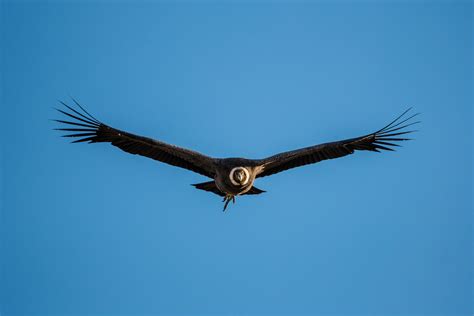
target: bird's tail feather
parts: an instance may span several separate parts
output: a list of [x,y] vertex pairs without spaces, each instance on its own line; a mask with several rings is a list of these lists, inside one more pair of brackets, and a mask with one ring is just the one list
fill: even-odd
[[[191,184],[198,189],[214,193],[220,196],[225,196],[225,194],[218,189],[216,185],[215,181],[211,181],[202,183],[195,184]],[[249,191],[243,194],[244,195],[253,195],[260,194],[266,192],[266,191],[259,189],[253,186]]]

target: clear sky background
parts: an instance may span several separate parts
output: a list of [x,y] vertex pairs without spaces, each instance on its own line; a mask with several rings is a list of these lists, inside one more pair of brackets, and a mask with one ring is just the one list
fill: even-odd
[[[472,4],[468,2],[394,2],[382,4],[356,2],[274,3],[182,3],[42,2],[2,2],[2,76],[1,123],[2,133],[1,310],[3,315],[52,314],[158,314],[162,315],[273,314],[471,314],[472,310],[472,98]],[[395,153],[362,153],[293,170],[257,181],[256,186],[269,192],[258,196],[242,197],[224,214],[220,197],[192,188],[190,184],[207,180],[196,174],[123,152],[109,145],[70,144],[52,129],[58,99],[69,101],[72,95],[99,119],[113,126],[220,157],[238,156],[256,158],[308,145],[362,135],[382,127],[409,106],[422,113],[423,122],[415,139]]]

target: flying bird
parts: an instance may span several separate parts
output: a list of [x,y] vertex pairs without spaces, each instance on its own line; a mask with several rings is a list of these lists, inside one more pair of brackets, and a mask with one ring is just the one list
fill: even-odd
[[192,150],[187,149],[150,138],[137,135],[114,128],[99,121],[82,107],[74,98],[75,108],[59,101],[66,109],[55,109],[67,117],[62,120],[53,120],[67,126],[55,129],[66,133],[63,137],[78,138],[71,143],[87,142],[92,143],[109,143],[128,153],[146,157],[178,167],[190,170],[212,179],[211,181],[196,184],[192,185],[198,189],[214,193],[224,198],[224,212],[231,200],[235,204],[235,197],[243,195],[255,195],[266,192],[254,186],[255,179],[275,174],[290,169],[352,154],[356,151],[370,151],[374,152],[387,151],[394,151],[393,147],[401,146],[397,143],[410,140],[406,135],[416,131],[407,129],[408,127],[421,122],[411,120],[420,113],[408,115],[410,108],[404,112],[389,124],[375,132],[358,137],[316,145],[291,151],[281,153],[262,159],[230,158],[213,158]]

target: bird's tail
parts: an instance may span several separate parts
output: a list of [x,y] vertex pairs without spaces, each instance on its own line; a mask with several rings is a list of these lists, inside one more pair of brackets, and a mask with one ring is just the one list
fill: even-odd
[[[198,189],[214,193],[220,196],[225,196],[225,193],[221,192],[217,187],[215,181],[211,181],[202,183],[195,184],[191,184]],[[260,194],[266,192],[266,191],[259,189],[253,186],[249,191],[242,195],[253,195]]]

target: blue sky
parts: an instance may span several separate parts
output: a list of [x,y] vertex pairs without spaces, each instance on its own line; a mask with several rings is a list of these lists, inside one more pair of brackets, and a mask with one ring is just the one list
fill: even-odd
[[[244,314],[248,315],[407,314],[471,314],[472,310],[472,51],[472,4],[468,2],[395,2],[380,4],[365,2],[263,3],[159,2],[37,2],[7,1],[2,3],[2,132],[1,310],[4,315],[126,314],[189,315]],[[106,144],[72,146],[52,129],[58,99],[68,101],[72,95],[97,117],[112,126],[191,148],[216,157],[238,156],[259,158],[299,147],[356,136],[377,130],[411,105],[421,113],[423,122],[415,139],[395,153],[361,153],[259,179],[256,186],[269,192],[258,196],[242,197],[224,214],[219,197],[193,188],[189,184],[205,180],[199,175],[122,152]]]

